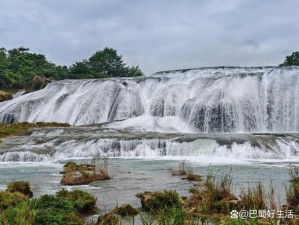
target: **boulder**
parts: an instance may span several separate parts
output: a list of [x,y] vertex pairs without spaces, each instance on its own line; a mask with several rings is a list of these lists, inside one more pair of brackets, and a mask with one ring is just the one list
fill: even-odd
[[36,76],[32,79],[32,83],[30,88],[25,91],[25,93],[27,93],[39,90],[44,88],[48,84],[52,82],[52,80],[51,79],[40,76]]
[[0,102],[7,101],[7,100],[11,100],[13,97],[11,96],[13,95],[4,91],[0,90]]

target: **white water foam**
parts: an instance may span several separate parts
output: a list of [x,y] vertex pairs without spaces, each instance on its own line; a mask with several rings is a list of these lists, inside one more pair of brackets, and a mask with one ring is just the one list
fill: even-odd
[[204,138],[187,141],[178,142],[175,138],[165,139],[154,138],[152,139],[132,139],[128,140],[113,138],[109,138],[93,139],[95,138],[77,140],[73,139],[61,141],[56,138],[44,143],[34,143],[23,145],[20,151],[15,151],[19,147],[15,146],[13,150],[0,155],[0,161],[56,161],[67,160],[71,158],[90,158],[97,155],[120,158],[164,159],[187,160],[202,162],[202,161],[218,163],[237,162],[242,163],[250,161],[277,160],[299,160],[299,145],[294,137],[277,137],[273,142],[262,142],[263,139],[251,142],[247,141],[241,143],[233,142],[230,144],[220,144],[214,139]]
[[126,121],[113,123],[110,127],[125,127],[165,132],[223,132],[227,133],[238,132],[299,132],[299,108],[297,97],[299,93],[299,67],[289,68],[212,68],[161,73],[145,78],[118,78],[94,80],[67,80],[50,83],[46,88],[39,91],[23,95],[12,100],[0,103],[0,121],[6,119],[5,115],[13,115],[19,121],[35,122],[39,121],[56,122],[64,122],[77,125],[111,122],[121,119],[129,119]]
[[34,162],[49,161],[50,158],[48,156],[31,152],[27,151],[23,151],[25,152],[7,152],[1,155],[0,156],[0,162]]

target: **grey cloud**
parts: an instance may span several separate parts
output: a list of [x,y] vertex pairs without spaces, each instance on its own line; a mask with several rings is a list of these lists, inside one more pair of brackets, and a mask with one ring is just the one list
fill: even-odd
[[159,70],[206,66],[229,65],[249,66],[266,65],[276,65],[282,61],[286,54],[299,49],[298,15],[299,2],[295,0],[284,1],[278,0],[188,0],[184,1],[174,0],[75,0],[54,1],[50,0],[2,0],[0,4],[0,41],[2,46],[9,48],[21,46],[29,46],[32,51],[45,54],[52,61],[59,64],[68,65],[88,57],[96,51],[108,46],[115,48],[124,56],[126,62],[131,65],[138,65],[147,73],[152,73]]

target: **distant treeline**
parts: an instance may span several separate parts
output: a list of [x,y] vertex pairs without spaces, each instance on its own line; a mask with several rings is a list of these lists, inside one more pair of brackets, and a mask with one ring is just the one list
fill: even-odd
[[286,56],[285,60],[282,64],[278,65],[281,67],[290,66],[299,66],[299,53],[297,50],[295,53],[294,51],[291,55],[287,56]]
[[34,81],[38,81],[38,85],[52,80],[73,79],[86,79],[112,77],[128,77],[141,76],[142,72],[138,66],[128,67],[123,61],[121,55],[118,55],[116,50],[111,48],[106,48],[100,51],[98,51],[88,59],[75,63],[69,67],[56,65],[48,61],[45,55],[33,53],[29,53],[29,48],[20,47],[9,50],[2,48],[0,50],[0,90],[13,91],[23,89],[39,89],[39,87],[32,87]]
[[[0,48],[0,91],[2,90],[10,92],[14,92],[18,90],[24,89],[28,91],[32,91],[40,89],[53,80],[74,79],[87,79],[113,77],[131,77],[140,76],[143,74],[138,66],[128,67],[123,61],[121,55],[118,55],[116,49],[108,48],[107,47],[100,51],[98,51],[89,58],[79,62],[76,62],[69,67],[56,65],[48,61],[45,55],[28,52],[30,48],[20,47],[9,50],[4,49],[6,48]],[[299,66],[299,52],[294,52],[289,56],[287,56],[284,62],[278,66],[280,67],[287,66]]]

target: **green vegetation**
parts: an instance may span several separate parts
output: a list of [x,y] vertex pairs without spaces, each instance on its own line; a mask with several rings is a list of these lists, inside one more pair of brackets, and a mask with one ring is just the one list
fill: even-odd
[[[67,127],[71,125],[64,123],[55,123],[57,122],[49,123],[42,122],[32,123],[25,122],[17,123],[19,122],[15,123],[9,124],[4,123],[0,123],[0,139],[3,138],[10,136],[23,135],[30,131],[30,130],[34,128],[47,127]],[[0,141],[1,143],[1,139]]]
[[188,166],[184,160],[182,161],[181,161],[178,167],[179,168],[170,168],[168,169],[172,176],[186,176],[181,179],[187,179],[189,181],[202,181],[202,177],[198,175],[193,173],[192,169]]
[[18,192],[10,193],[12,192],[7,191],[3,191],[1,192],[0,193],[0,209],[3,210],[7,209],[10,206],[15,206],[22,202],[26,201],[28,198],[22,194]]
[[[241,201],[240,202],[243,208],[248,209],[262,209],[266,208],[266,197],[264,187],[261,182],[258,182],[257,186],[254,188],[250,188],[249,186],[247,190],[242,190],[240,196]],[[274,208],[270,207],[273,209],[276,209]]]
[[112,211],[115,213],[121,216],[134,216],[138,214],[138,210],[131,206],[132,205],[126,204],[119,207],[117,207]]
[[116,216],[112,213],[107,213],[103,215],[100,215],[96,224],[97,225],[117,225],[119,224],[119,220],[117,216]]
[[138,66],[128,67],[123,61],[121,55],[118,55],[116,50],[111,48],[106,48],[93,54],[89,59],[80,62],[76,62],[68,68],[65,66],[58,66],[48,61],[45,55],[33,53],[29,53],[29,48],[20,47],[9,50],[2,48],[0,50],[0,90],[11,92],[14,92],[18,90],[23,90],[32,91],[40,89],[53,80],[72,79],[102,78],[105,77],[124,77],[141,76],[142,72]]
[[138,66],[129,67],[122,61],[122,56],[118,55],[116,50],[111,48],[105,48],[101,51],[98,51],[94,54],[87,60],[84,60],[80,62],[77,62],[70,67],[69,70],[70,74],[68,78],[75,79],[93,78],[114,77],[130,77],[141,76],[142,73]]
[[[170,190],[140,193],[136,195],[141,201],[142,209],[146,212],[142,212],[139,217],[140,221],[143,225],[152,225],[156,224],[167,225],[188,225],[220,224],[224,225],[233,224],[253,224],[257,225],[264,224],[298,224],[298,219],[294,218],[259,218],[261,217],[244,219],[238,218],[231,218],[231,211],[236,209],[236,212],[254,210],[292,210],[298,214],[299,202],[298,192],[299,168],[293,167],[290,172],[290,183],[286,189],[287,197],[287,203],[283,206],[277,206],[274,200],[275,193],[271,183],[270,195],[266,196],[263,184],[259,181],[255,187],[243,189],[237,198],[232,191],[232,180],[230,174],[222,175],[218,180],[214,175],[210,174],[202,181],[193,186],[190,190],[190,196],[186,197],[180,197],[176,191]],[[0,224],[7,225],[53,225],[81,225],[86,224],[85,217],[86,216],[96,212],[96,198],[88,193],[80,190],[68,191],[64,189],[59,191],[54,195],[44,195],[35,199],[30,199],[18,191],[23,191],[24,187],[28,188],[28,182],[17,181],[9,184],[7,190],[0,193]],[[135,216],[139,211],[127,204],[116,208],[110,212],[100,215],[97,221],[88,223],[91,225],[108,225],[135,224]],[[71,162],[66,165],[78,168],[77,164]],[[15,192],[7,191],[10,189]],[[123,219],[121,216],[127,216]]]
[[33,197],[33,193],[30,186],[29,182],[21,181],[13,181],[15,182],[11,182],[8,186],[7,190],[5,190],[13,193],[14,192],[18,192],[24,195],[28,198],[29,198]]
[[61,184],[66,185],[78,185],[89,184],[94,181],[99,180],[106,180],[110,179],[110,177],[108,173],[108,158],[106,157],[93,157],[91,164],[78,164],[78,165],[74,162],[69,162],[64,165],[64,171],[62,172],[63,176],[61,180]]
[[198,175],[193,173],[192,171],[188,171],[187,176],[186,174],[186,179],[189,181],[202,181],[203,180],[201,176]]
[[24,202],[14,206],[12,205],[5,210],[3,211],[0,210],[0,219],[1,225],[33,225],[35,220],[36,215],[34,210],[31,209],[26,202]]
[[56,198],[68,201],[71,201],[74,207],[78,212],[83,214],[87,213],[94,212],[96,208],[96,198],[88,193],[81,190],[68,191],[64,189],[62,189],[56,193]]
[[290,56],[286,56],[286,58],[284,62],[285,63],[280,64],[279,67],[292,66],[299,66],[299,52],[297,51],[295,52],[293,52]]
[[66,225],[77,224],[83,224],[83,219],[74,206],[74,202],[60,198],[53,195],[44,195],[40,197],[32,200],[28,203],[30,208],[34,210],[36,214],[34,224],[39,225],[57,224],[61,225],[66,224]]
[[18,181],[8,185],[7,191],[0,192],[0,224],[7,225],[84,225],[84,215],[94,213],[96,209],[96,198],[88,193],[80,190],[68,191],[63,189],[59,191],[54,195],[44,195],[38,198],[29,200],[27,196],[23,195],[20,191],[30,194],[32,193],[27,191],[31,190],[28,182]]
[[289,187],[286,187],[286,193],[287,201],[290,206],[290,208],[298,213],[299,213],[299,168],[294,166],[290,172],[290,178],[291,178]]
[[156,212],[161,210],[162,209],[176,207],[181,207],[181,202],[179,196],[177,192],[173,190],[167,191],[169,190],[165,190],[163,191],[151,192],[147,192],[139,193],[135,196],[141,199],[141,204],[143,209],[148,212]]

